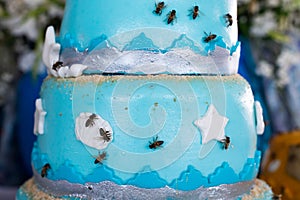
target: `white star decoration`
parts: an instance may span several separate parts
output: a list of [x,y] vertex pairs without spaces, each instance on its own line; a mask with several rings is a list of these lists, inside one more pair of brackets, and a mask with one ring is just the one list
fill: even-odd
[[202,137],[202,144],[205,144],[212,140],[215,140],[220,141],[225,138],[225,130],[224,130],[229,120],[225,117],[219,114],[215,107],[211,104],[203,117],[195,121],[194,124],[200,129]]
[[36,109],[34,115],[34,134],[43,134],[44,132],[44,121],[46,113],[43,109],[42,104],[42,103],[41,99],[37,99],[35,103],[36,107]]

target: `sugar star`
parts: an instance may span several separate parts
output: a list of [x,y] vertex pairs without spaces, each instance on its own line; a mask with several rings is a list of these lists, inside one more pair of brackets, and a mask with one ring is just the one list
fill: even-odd
[[41,99],[37,99],[35,103],[36,107],[36,109],[34,115],[34,134],[43,134],[44,132],[44,121],[46,113],[43,109],[42,104],[42,103]]
[[194,124],[200,129],[202,137],[202,144],[205,144],[212,140],[222,141],[225,137],[225,130],[224,130],[229,120],[225,117],[219,114],[215,107],[211,104],[203,117],[195,121]]

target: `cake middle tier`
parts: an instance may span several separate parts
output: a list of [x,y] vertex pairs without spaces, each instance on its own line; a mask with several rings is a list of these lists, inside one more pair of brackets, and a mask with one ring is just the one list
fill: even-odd
[[193,190],[202,186],[206,187],[252,180],[256,177],[259,165],[260,154],[256,150],[256,128],[257,124],[254,101],[250,86],[240,75],[224,76],[179,76],[169,75],[127,76],[116,76],[89,75],[76,78],[62,79],[49,77],[44,81],[41,92],[41,100],[36,115],[45,117],[36,117],[36,125],[40,133],[32,154],[33,168],[41,174],[44,165],[49,164],[47,178],[51,180],[65,180],[72,183],[84,184],[88,182],[97,183],[104,181],[111,181],[120,185],[132,185],[143,188],[159,188],[167,186],[181,190]]

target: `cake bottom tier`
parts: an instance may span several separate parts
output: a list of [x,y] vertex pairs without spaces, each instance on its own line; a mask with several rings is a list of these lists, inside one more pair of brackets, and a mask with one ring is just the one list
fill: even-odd
[[68,199],[72,200],[75,199],[83,199],[130,200],[151,200],[155,199],[160,200],[166,199],[171,200],[178,200],[185,199],[194,200],[202,199],[237,200],[235,199],[244,200],[259,200],[261,199],[266,200],[274,198],[271,188],[263,181],[259,179],[256,179],[252,181],[236,183],[237,184],[225,184],[218,186],[205,188],[204,186],[192,191],[183,191],[177,190],[167,187],[156,189],[146,189],[128,185],[118,185],[110,181],[106,181],[96,184],[90,184],[88,183],[84,185],[78,184],[72,184],[66,181],[53,181],[36,176],[35,176],[29,180],[18,190],[16,198],[18,200],[34,200],[41,199],[45,200]]

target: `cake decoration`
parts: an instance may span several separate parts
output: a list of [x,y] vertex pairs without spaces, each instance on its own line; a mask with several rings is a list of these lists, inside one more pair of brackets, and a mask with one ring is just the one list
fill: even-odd
[[49,26],[46,31],[44,44],[42,57],[43,59],[43,61],[46,66],[48,70],[48,74],[51,70],[52,72],[52,67],[55,63],[59,61],[61,46],[60,44],[56,42],[54,26]]
[[[256,150],[257,127],[253,94],[249,85],[241,76],[237,74],[240,44],[237,40],[236,1],[211,0],[198,6],[193,2],[179,0],[152,2],[145,0],[113,0],[107,1],[91,0],[87,2],[83,0],[69,0],[66,4],[65,13],[60,35],[56,41],[53,27],[47,30],[44,55],[49,74],[48,78],[44,80],[41,92],[43,104],[47,111],[45,134],[39,137],[32,153],[32,159],[35,184],[45,192],[56,197],[68,198],[143,199],[163,199],[174,198],[191,199],[204,195],[208,198],[218,198],[220,193],[224,198],[224,190],[233,189],[228,194],[238,198],[242,193],[233,190],[241,187],[249,192],[257,174],[260,154]],[[39,173],[43,166],[45,173],[43,178]]]
[[263,110],[261,105],[259,101],[255,101],[255,113],[257,126],[256,124],[256,130],[258,135],[262,135],[264,132],[265,127],[265,123],[263,119]]
[[201,143],[203,144],[207,144],[208,143],[212,140],[216,140],[220,142],[226,141],[227,139],[225,136],[225,128],[229,120],[228,118],[223,116],[219,114],[214,105],[211,104],[203,117],[195,121],[194,124],[200,129],[202,137]]
[[[228,75],[237,73],[237,65],[239,58],[239,52],[240,48],[237,39],[237,24],[233,20],[236,16],[236,2],[226,2],[226,6],[222,7],[218,6],[219,2],[215,0],[210,3],[201,3],[201,11],[199,5],[192,5],[192,3],[184,2],[176,0],[171,2],[161,1],[154,3],[149,3],[144,0],[133,4],[131,1],[125,0],[122,4],[140,8],[132,12],[122,9],[122,6],[117,6],[112,2],[91,2],[94,6],[80,2],[70,3],[68,8],[68,15],[79,9],[83,11],[89,10],[90,12],[77,21],[66,17],[63,22],[59,40],[62,47],[60,59],[66,65],[71,65],[75,63],[79,63],[87,66],[87,69],[82,72],[86,74],[117,73],[128,74],[224,74]],[[115,17],[116,13],[121,13],[128,18]],[[175,41],[180,41],[182,45],[178,46],[174,45]],[[217,13],[209,12],[207,12],[212,9],[216,9]],[[194,20],[201,14],[202,14],[201,20]],[[224,25],[230,24],[230,29],[224,28]],[[204,32],[212,32],[212,34],[203,35]],[[175,24],[177,17],[180,17],[180,21]],[[138,19],[139,23],[134,23],[134,19]],[[195,25],[199,25],[199,29],[194,29]],[[93,30],[87,24],[92,24]],[[166,15],[165,10],[170,7]],[[161,37],[156,37],[158,32]],[[161,16],[164,12],[165,18]],[[111,17],[102,18],[107,15]],[[176,16],[178,12],[181,16]],[[114,15],[107,11],[110,10]],[[67,30],[65,27],[71,27]],[[187,38],[187,40],[179,40]]]
[[[137,187],[130,185],[119,185],[109,181],[104,181],[100,183],[87,183],[83,185],[79,184],[74,184],[64,181],[54,181],[40,177],[35,173],[36,178],[34,181],[38,183],[39,187],[34,187],[33,197],[41,193],[45,193],[51,194],[57,197],[72,198],[80,198],[85,199],[89,198],[96,199],[103,196],[108,197],[111,199],[124,199],[129,200],[138,198],[147,200],[154,199],[194,199],[195,196],[201,199],[211,198],[212,199],[239,199],[250,191],[251,187],[257,183],[262,190],[264,185],[264,187],[269,187],[264,182],[257,180],[242,182],[235,184],[224,184],[208,188],[201,187],[191,191],[176,190],[169,187],[165,187],[158,189],[153,189],[151,190]],[[261,199],[272,199],[272,195],[270,192],[265,194]],[[29,188],[33,188],[33,183],[30,187],[28,182],[24,187],[24,191],[28,191]],[[250,194],[245,196],[251,198]],[[41,190],[38,188],[41,187],[45,189]],[[269,191],[271,189],[265,189],[265,191]],[[259,198],[259,194],[255,195]]]
[[47,113],[47,112],[43,110],[42,101],[41,99],[37,99],[35,103],[36,109],[34,115],[34,131],[33,129],[34,134],[44,134],[44,125],[45,117]]
[[108,144],[113,140],[113,132],[111,127],[110,124],[97,114],[93,113],[85,112],[87,113],[80,113],[80,114],[76,119],[76,125],[75,129],[76,134],[76,138],[82,142],[86,145],[93,148],[100,150],[107,148]]
[[73,64],[69,67],[70,66],[64,66],[59,68],[57,72],[54,72],[54,70],[51,70],[51,74],[56,77],[65,78],[72,77],[76,77],[80,76],[87,67],[86,65],[78,64]]
[[87,66],[80,64],[73,64],[69,67],[70,66],[64,66],[63,62],[58,59],[60,59],[60,55],[61,45],[58,43],[56,43],[55,36],[55,31],[53,27],[49,26],[46,31],[46,33],[43,51],[43,61],[47,68],[48,74],[50,74],[56,77],[62,77],[60,78],[71,77],[76,77],[80,76],[87,67]]
[[[214,34],[204,35],[203,39],[209,43],[202,44],[190,38],[185,34],[179,34],[176,32],[164,29],[160,30],[153,28],[147,28],[142,30],[135,30],[128,32],[124,32],[107,39],[105,36],[101,36],[104,40],[93,45],[92,49],[86,52],[79,52],[72,49],[66,49],[62,50],[61,60],[68,65],[80,63],[88,67],[82,69],[84,74],[111,73],[138,74],[229,74],[233,74],[237,73],[237,64],[239,59],[240,43],[229,46],[225,43],[222,36],[218,36]],[[164,41],[159,41],[155,42],[153,37],[158,30],[163,34],[173,35],[174,40],[168,42]],[[165,43],[163,48],[160,47],[162,42]]]

